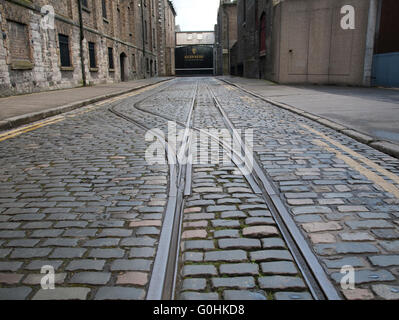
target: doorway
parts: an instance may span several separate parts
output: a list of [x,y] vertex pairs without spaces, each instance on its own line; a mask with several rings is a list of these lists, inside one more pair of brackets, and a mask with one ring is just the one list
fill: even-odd
[[127,81],[128,77],[127,72],[127,57],[125,53],[121,53],[120,56],[120,67],[121,81],[123,82]]

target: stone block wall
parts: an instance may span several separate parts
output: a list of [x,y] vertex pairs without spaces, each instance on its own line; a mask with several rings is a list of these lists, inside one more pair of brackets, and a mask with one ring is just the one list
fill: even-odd
[[[40,0],[36,1],[22,0],[3,0],[0,4],[0,97],[12,95],[82,86],[83,82],[80,52],[80,38],[79,13],[77,0]],[[165,15],[159,9],[170,10],[170,6],[164,7],[156,6],[158,0],[107,0],[107,11],[106,18],[103,17],[102,0],[87,0],[88,5],[82,11],[84,30],[83,50],[84,62],[84,68],[88,84],[111,83],[125,80],[139,79],[157,75],[159,38],[169,36],[171,28],[167,32],[157,28],[158,22],[158,17]],[[71,66],[66,68],[61,66],[59,38],[59,33],[69,37],[69,43]],[[48,4],[52,5],[55,11],[54,29],[48,28],[43,29],[41,7]],[[93,42],[95,47],[96,68],[90,68],[88,42]],[[114,70],[109,70],[108,47],[113,48]],[[144,40],[142,21],[147,21],[147,36]],[[124,78],[121,71],[121,59],[124,59]],[[18,30],[10,34],[9,23],[14,23],[13,30]],[[23,48],[28,43],[28,57]],[[147,63],[152,66],[152,70],[147,70]],[[10,43],[17,37],[18,41],[14,41],[12,49]],[[173,31],[174,35],[174,14],[173,16]]]

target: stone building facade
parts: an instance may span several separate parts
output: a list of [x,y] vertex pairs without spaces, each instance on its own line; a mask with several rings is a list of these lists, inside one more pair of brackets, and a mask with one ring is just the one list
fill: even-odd
[[294,83],[361,85],[370,85],[372,76],[373,52],[377,20],[377,5],[384,0],[238,0],[237,5],[238,42],[231,50],[231,66],[234,74],[246,77],[267,79],[280,83]]
[[[159,17],[163,15],[159,0],[28,0],[1,0],[0,5],[0,96],[35,92],[81,86],[85,77],[88,85],[117,82],[150,77],[158,74],[159,59],[164,57],[158,57],[159,37],[164,37],[167,32],[160,33],[158,29]],[[80,20],[83,20],[83,41],[80,35]]]
[[217,25],[215,25],[215,59],[215,75],[226,75],[231,73],[230,67],[231,65],[231,49],[235,44],[237,40],[237,0],[220,0],[220,4],[218,10]]
[[159,72],[159,76],[171,76],[175,75],[175,45],[176,41],[175,28],[175,22],[176,12],[172,2],[168,0],[159,0],[159,16],[157,29],[158,31],[158,50]]

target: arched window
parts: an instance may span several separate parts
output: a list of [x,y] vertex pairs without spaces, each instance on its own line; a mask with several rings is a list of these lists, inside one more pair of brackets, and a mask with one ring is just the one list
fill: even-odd
[[259,41],[259,50],[260,54],[265,54],[266,52],[266,15],[267,14],[263,13],[260,20],[260,24]]

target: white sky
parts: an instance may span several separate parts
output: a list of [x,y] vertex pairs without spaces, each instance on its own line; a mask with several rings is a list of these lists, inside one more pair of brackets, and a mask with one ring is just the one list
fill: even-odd
[[214,31],[214,26],[217,22],[217,12],[219,5],[220,0],[172,0],[172,1],[177,12],[176,25],[180,25],[182,31]]

